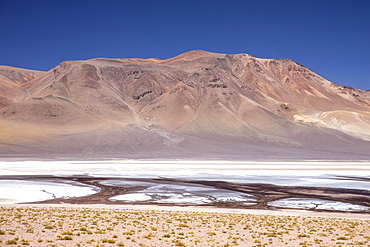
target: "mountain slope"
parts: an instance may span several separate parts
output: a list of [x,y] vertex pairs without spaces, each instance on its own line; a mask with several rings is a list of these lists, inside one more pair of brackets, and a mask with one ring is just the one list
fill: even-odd
[[336,85],[322,78],[309,69],[289,59],[261,59],[245,54],[229,55],[198,51],[191,51],[167,60],[151,59],[110,59],[100,58],[84,61],[67,61],[45,73],[36,74],[28,80],[8,87],[9,82],[0,80],[4,95],[10,95],[11,90],[24,93],[7,99],[0,107],[0,125],[3,129],[0,141],[3,153],[49,153],[74,155],[84,153],[125,157],[191,157],[238,158],[248,157],[267,158],[277,156],[281,158],[302,157],[302,153],[307,154],[307,158],[368,158],[367,151],[370,146],[370,92]]
[[0,107],[6,106],[11,104],[17,101],[24,100],[27,96],[27,90],[21,88],[21,85],[45,73],[45,72],[16,68],[8,66],[0,66]]

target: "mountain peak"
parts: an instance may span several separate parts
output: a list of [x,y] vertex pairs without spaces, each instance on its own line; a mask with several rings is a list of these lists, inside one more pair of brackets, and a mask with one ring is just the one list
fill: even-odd
[[[5,152],[44,152],[72,154],[90,152],[125,156],[149,154],[158,157],[215,155],[219,157],[244,157],[246,153],[260,157],[267,155],[262,150],[269,149],[282,155],[294,156],[297,150],[322,157],[348,152],[355,157],[367,157],[370,137],[370,96],[368,92],[336,85],[322,78],[309,69],[289,59],[262,59],[246,54],[230,55],[194,50],[166,60],[154,59],[115,59],[99,58],[82,61],[64,62],[46,73],[33,72],[13,69],[12,77],[0,67],[0,125],[8,134],[0,135],[0,144]],[[15,82],[8,78],[19,78]]]

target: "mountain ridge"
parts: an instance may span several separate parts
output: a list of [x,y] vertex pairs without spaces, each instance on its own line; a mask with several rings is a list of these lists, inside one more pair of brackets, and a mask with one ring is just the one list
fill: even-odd
[[[284,154],[298,148],[303,152],[308,151],[314,156],[322,146],[329,157],[347,150],[356,157],[369,158],[365,151],[370,145],[370,92],[339,85],[326,80],[309,69],[289,59],[262,59],[246,54],[222,54],[203,51],[190,51],[168,59],[120,59],[98,58],[76,61],[65,61],[47,72],[31,72],[18,69],[18,73],[23,75],[23,81],[11,89],[23,92],[23,97],[4,97],[11,91],[5,87],[10,81],[4,79],[9,73],[0,74],[0,87],[6,88],[0,96],[0,125],[3,130],[0,136],[0,153],[5,155],[10,152],[21,154],[24,150],[36,153],[51,153],[67,155],[93,152],[97,154],[114,156],[193,157],[215,155],[212,150],[223,150],[222,157],[243,158],[245,149],[253,147],[248,157],[255,155],[263,159],[263,149],[268,147]],[[192,149],[200,145],[199,151]],[[40,151],[30,151],[34,147]],[[34,146],[28,150],[30,143]],[[16,73],[12,71],[14,80]]]

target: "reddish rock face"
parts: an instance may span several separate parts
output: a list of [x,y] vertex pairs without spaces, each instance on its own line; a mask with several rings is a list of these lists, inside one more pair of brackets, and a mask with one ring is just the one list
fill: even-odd
[[326,158],[344,157],[344,150],[354,157],[366,158],[370,145],[370,92],[337,85],[322,78],[309,69],[290,60],[282,59],[260,59],[246,54],[230,55],[212,53],[201,51],[191,51],[167,60],[151,59],[108,59],[100,58],[84,61],[63,62],[47,73],[0,66],[0,124],[4,132],[0,136],[0,143],[4,155],[10,152],[23,153],[96,154],[127,157],[138,154],[151,157],[176,157],[235,158],[252,157],[269,158],[273,156],[300,157],[303,153],[309,157]]

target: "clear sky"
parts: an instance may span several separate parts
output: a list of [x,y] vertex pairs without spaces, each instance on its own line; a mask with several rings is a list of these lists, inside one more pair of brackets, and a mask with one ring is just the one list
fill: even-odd
[[0,0],[0,64],[39,70],[48,70],[65,60],[81,60],[98,57],[122,58],[137,57],[143,58],[154,57],[163,59],[172,57],[187,51],[198,49],[227,54],[245,53],[264,58],[289,58],[311,69],[328,80],[340,84],[368,90],[370,86],[370,0],[254,0],[250,1],[216,0],[123,0],[119,1],[107,0]]

